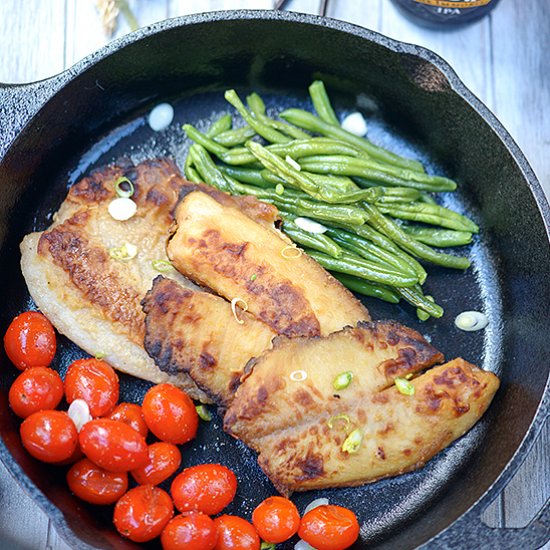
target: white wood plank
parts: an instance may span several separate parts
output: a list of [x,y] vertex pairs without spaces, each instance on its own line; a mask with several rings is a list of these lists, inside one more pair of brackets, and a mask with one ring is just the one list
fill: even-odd
[[64,65],[65,0],[51,0],[47,2],[39,0],[27,0],[23,3],[19,0],[0,0],[0,35],[2,39],[0,47],[0,82],[11,83],[21,83],[43,79],[63,71]]
[[272,0],[258,0],[254,1],[246,0],[211,0],[207,1],[193,0],[168,0],[169,8],[169,17],[173,17],[197,13],[221,10],[246,9],[272,9],[273,5]]

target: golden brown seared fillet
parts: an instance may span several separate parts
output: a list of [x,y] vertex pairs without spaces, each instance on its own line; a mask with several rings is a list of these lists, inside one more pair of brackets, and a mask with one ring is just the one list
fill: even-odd
[[206,292],[191,290],[172,280],[158,276],[143,302],[146,319],[145,348],[162,371],[173,374],[184,372],[189,374],[198,386],[219,405],[227,406],[238,386],[247,362],[271,346],[271,341],[276,335],[268,326],[247,313],[236,310],[238,317],[233,314],[230,304],[222,298]]
[[[348,327],[325,338],[278,338],[274,341],[273,350],[267,351],[249,364],[250,375],[238,390],[234,402],[225,415],[225,429],[249,444],[255,440],[275,430],[286,429],[299,424],[310,417],[312,408],[318,411],[337,403],[346,394],[361,392],[377,392],[394,384],[394,378],[417,372],[444,360],[443,355],[426,341],[418,332],[394,322],[369,322],[360,324],[357,328]],[[348,388],[336,390],[333,385],[336,377],[343,373],[351,373],[352,378]]]
[[247,303],[249,312],[271,327],[276,333],[291,337],[327,335],[348,325],[353,325],[362,320],[369,320],[368,312],[352,294],[313,260],[304,254],[298,257],[289,248],[288,242],[276,231],[259,224],[235,208],[224,206],[204,193],[192,192],[181,201],[176,210],[177,229],[168,245],[168,254],[173,263],[180,272],[203,285],[212,289],[229,301],[239,297]]
[[[44,232],[27,235],[21,244],[23,273],[33,299],[58,330],[91,354],[104,353],[107,360],[117,369],[153,382],[169,381],[185,389],[192,397],[207,400],[206,396],[185,373],[171,376],[159,370],[143,348],[145,329],[141,301],[158,272],[152,267],[152,260],[167,260],[166,244],[173,221],[173,211],[182,193],[197,186],[185,181],[172,161],[160,159],[147,161],[135,166],[130,163],[109,166],[99,169],[73,186],[55,216],[53,225]],[[115,196],[115,183],[120,176],[126,176],[134,183],[135,193],[132,198],[138,206],[136,215],[127,221],[116,221],[108,213],[108,205]],[[240,207],[249,215],[258,217],[261,223],[272,223],[277,213],[276,209],[252,200],[233,198],[205,186],[198,186],[224,203]],[[121,246],[127,242],[138,247],[138,255],[130,261],[117,261],[110,257],[109,248]],[[184,285],[196,287],[174,270],[166,274]]]
[[[260,453],[258,463],[281,493],[331,487],[358,485],[418,468],[430,458],[468,430],[486,410],[499,384],[496,376],[458,359],[432,369],[410,380],[415,389],[414,395],[401,395],[394,385],[395,378],[414,375],[443,360],[443,356],[416,332],[392,322],[362,323],[357,328],[347,328],[326,338],[275,339],[273,347],[253,362],[251,373],[238,389],[224,419],[224,429]],[[363,440],[356,453],[348,453],[341,449],[346,439],[356,429]],[[332,384],[337,375],[349,371],[353,373],[350,385],[336,391]]]

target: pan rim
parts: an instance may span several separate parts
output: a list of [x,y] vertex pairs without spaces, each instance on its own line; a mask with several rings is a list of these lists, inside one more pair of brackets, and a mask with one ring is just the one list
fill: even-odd
[[[48,103],[51,98],[58,94],[75,78],[125,47],[175,28],[240,20],[247,21],[279,21],[327,28],[373,42],[399,54],[410,54],[432,64],[444,75],[452,90],[473,109],[496,134],[508,151],[521,173],[529,191],[533,196],[545,229],[547,239],[550,243],[550,205],[540,183],[524,154],[509,133],[485,104],[470,91],[447,62],[429,49],[393,39],[355,24],[319,16],[294,12],[282,12],[271,10],[225,10],[188,15],[165,20],[145,27],[115,40],[54,77],[29,84],[6,86],[17,88],[23,88],[37,84],[51,86],[51,93],[48,100],[38,106],[35,113],[17,132],[16,138],[8,145],[5,155],[23,138],[26,130],[36,116]],[[519,468],[526,455],[536,440],[549,414],[550,402],[550,372],[542,396],[530,424],[512,456],[491,485],[467,510],[426,543],[433,542],[453,528],[458,521],[475,514],[479,517],[483,511],[506,486]],[[63,538],[71,543],[78,542],[79,547],[92,548],[76,536],[58,507],[38,488],[13,459],[3,440],[0,440],[0,458],[10,473],[47,515]]]

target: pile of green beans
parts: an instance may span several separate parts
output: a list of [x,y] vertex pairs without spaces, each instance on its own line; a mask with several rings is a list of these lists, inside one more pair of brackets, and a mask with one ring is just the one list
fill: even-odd
[[[241,116],[245,124],[234,128],[231,114],[227,114],[216,120],[204,134],[188,123],[182,128],[193,142],[184,163],[185,176],[192,182],[204,182],[233,195],[251,195],[278,208],[286,235],[352,291],[396,304],[402,299],[414,306],[420,320],[443,316],[443,309],[421,290],[428,276],[421,261],[461,270],[470,266],[468,258],[443,252],[435,249],[467,245],[479,229],[471,219],[438,204],[433,193],[454,191],[458,185],[448,178],[427,174],[419,161],[399,156],[342,128],[322,81],[314,81],[309,90],[315,114],[301,109],[288,109],[278,114],[282,120],[270,116],[261,97],[255,93],[249,95],[244,103],[234,90],[225,91],[225,98]],[[308,232],[299,218],[314,220],[322,225],[323,233]]]

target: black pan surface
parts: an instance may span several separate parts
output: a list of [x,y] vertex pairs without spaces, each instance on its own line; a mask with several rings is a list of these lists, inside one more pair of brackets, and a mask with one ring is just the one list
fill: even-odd
[[[189,143],[180,126],[187,121],[202,129],[231,108],[223,99],[223,90],[234,85],[241,95],[258,90],[272,112],[293,106],[311,109],[305,90],[313,78],[324,78],[339,114],[360,108],[368,118],[370,139],[398,153],[422,160],[431,172],[457,179],[460,190],[443,198],[443,203],[471,216],[481,227],[480,237],[462,251],[471,257],[473,265],[465,274],[431,266],[426,288],[446,310],[443,319],[419,323],[412,307],[390,305],[370,299],[365,302],[374,319],[394,319],[424,333],[449,358],[460,356],[500,376],[503,384],[486,416],[468,433],[418,471],[362,487],[295,494],[293,498],[300,510],[319,495],[354,510],[362,524],[360,546],[403,548],[420,545],[447,528],[481,498],[501,474],[527,434],[543,398],[549,365],[543,318],[550,301],[550,256],[546,209],[529,166],[518,164],[518,152],[495,120],[462,87],[449,68],[423,50],[420,55],[373,33],[313,17],[247,12],[194,17],[161,24],[96,63],[91,58],[23,131],[0,165],[2,200],[8,204],[9,228],[1,249],[2,283],[5,299],[0,321],[3,331],[13,316],[32,305],[18,266],[18,244],[25,233],[46,228],[70,186],[95,168],[124,157],[136,161],[170,155],[182,166]],[[88,506],[71,496],[65,487],[63,470],[37,463],[25,454],[16,435],[18,422],[7,408],[6,393],[17,372],[5,364],[0,405],[4,460],[18,477],[24,471],[23,485],[32,493],[72,544],[105,548],[134,546],[118,537],[110,526],[112,509]],[[183,467],[204,462],[221,462],[235,471],[240,482],[237,496],[226,512],[250,517],[253,508],[275,490],[256,464],[255,453],[223,433],[219,416],[201,426],[197,439],[183,447]],[[447,539],[445,533],[432,544],[468,547],[468,528],[478,542],[489,532],[479,521],[479,514],[501,488],[498,483],[470,515],[467,526]],[[454,327],[454,317],[463,310],[482,310],[491,318],[487,330],[465,334]],[[159,101],[169,101],[175,108],[175,119],[169,129],[159,133],[151,130],[145,117]],[[150,384],[122,375],[122,399],[139,403]],[[62,373],[73,359],[86,355],[62,336],[55,365]]]

